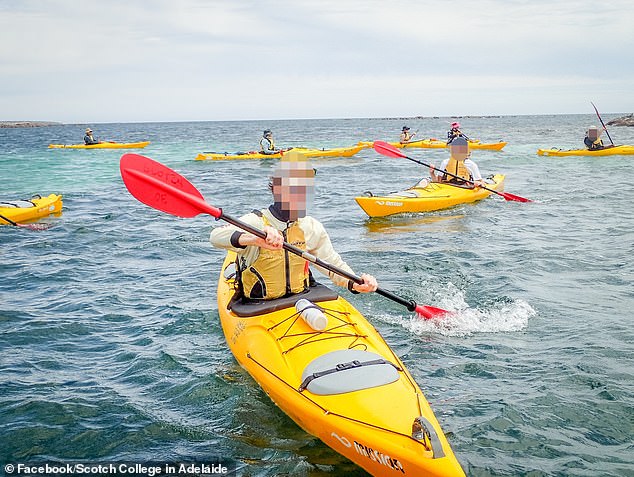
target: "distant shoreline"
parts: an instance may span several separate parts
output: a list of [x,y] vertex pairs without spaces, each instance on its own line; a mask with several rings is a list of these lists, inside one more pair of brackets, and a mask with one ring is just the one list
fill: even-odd
[[[343,121],[358,120],[381,121],[389,120],[394,121],[439,120],[452,121],[458,119],[496,119],[512,117],[553,116],[590,116],[592,113],[559,113],[555,114],[504,114],[476,115],[472,114],[458,115],[440,115],[427,116],[423,115],[403,116],[359,117],[307,118],[231,119],[217,119],[171,120],[104,122],[97,121],[85,122],[73,122],[67,123],[47,121],[0,121],[0,128],[25,128],[59,126],[79,126],[84,127],[91,125],[126,124],[196,123],[231,123],[254,122],[299,121],[312,120],[316,121],[339,120]],[[632,113],[602,113],[608,125],[617,125],[632,126]],[[626,124],[618,121],[630,121]]]
[[0,121],[0,128],[22,128],[37,127],[41,127],[56,126],[63,124],[58,122],[36,121]]

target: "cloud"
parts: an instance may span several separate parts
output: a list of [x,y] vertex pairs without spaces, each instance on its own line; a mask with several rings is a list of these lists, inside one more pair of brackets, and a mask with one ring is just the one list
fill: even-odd
[[587,0],[554,2],[485,0],[480,2],[333,1],[214,1],[180,0],[85,2],[25,0],[0,4],[0,25],[4,40],[0,46],[0,108],[7,117],[69,121],[113,121],[373,116],[418,114],[421,108],[433,114],[518,114],[587,112],[589,99],[601,100],[604,110],[627,111],[634,108],[634,37],[631,33],[634,8],[630,1],[615,0],[598,3]]

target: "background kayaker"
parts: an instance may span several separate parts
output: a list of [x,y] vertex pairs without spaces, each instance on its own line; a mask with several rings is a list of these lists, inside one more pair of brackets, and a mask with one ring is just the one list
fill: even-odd
[[259,145],[260,143],[260,152],[264,154],[275,154],[280,152],[280,150],[275,148],[275,146],[273,138],[272,131],[267,129],[263,131],[263,136],[260,140]]
[[587,131],[584,139],[584,143],[588,150],[598,150],[606,148],[603,144],[601,137],[600,139],[600,134],[596,126],[590,126]]
[[465,179],[473,181],[477,187],[485,185],[477,164],[469,158],[469,148],[467,140],[463,137],[457,137],[451,143],[449,147],[450,151],[450,158],[444,160],[441,164],[439,169],[436,169],[434,165],[430,165],[430,174],[433,182],[441,182],[459,185],[470,184],[464,180],[458,179],[445,173],[445,171]]
[[98,140],[93,137],[93,131],[89,128],[88,127],[85,131],[84,141],[86,146],[87,145],[98,144],[102,142]]
[[400,137],[400,143],[403,144],[409,143],[416,134],[416,132],[409,134],[410,128],[407,126],[403,126],[402,131]]
[[453,140],[458,137],[463,137],[468,141],[469,139],[465,134],[460,131],[460,124],[457,122],[453,122],[451,125],[451,129],[448,131],[447,136],[447,144],[451,144]]
[[[231,225],[216,228],[211,232],[210,241],[213,246],[233,251],[238,254],[238,280],[245,298],[273,299],[298,293],[308,288],[312,278],[309,269],[309,262],[294,254],[289,253],[282,248],[284,240],[324,261],[349,272],[354,273],[334,249],[325,228],[317,219],[306,215],[307,204],[313,195],[315,171],[299,152],[287,153],[272,175],[269,185],[275,202],[267,208],[244,215],[239,219],[267,233],[265,240]],[[325,275],[337,285],[347,288],[354,293],[376,291],[378,282],[372,275],[362,274],[363,283],[359,284],[316,266]]]

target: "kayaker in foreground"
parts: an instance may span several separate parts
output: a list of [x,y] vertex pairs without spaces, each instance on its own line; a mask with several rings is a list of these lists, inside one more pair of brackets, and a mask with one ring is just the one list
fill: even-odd
[[93,131],[89,128],[88,127],[85,131],[84,141],[85,145],[99,144],[103,142],[98,140],[93,137]]
[[276,149],[273,138],[272,131],[267,129],[263,131],[263,137],[261,138],[259,143],[260,147],[260,152],[263,154],[275,154],[281,152],[279,149]]
[[586,132],[584,139],[584,143],[588,150],[597,150],[604,149],[605,147],[600,137],[600,133],[601,134],[596,126],[590,126]]
[[464,138],[468,141],[469,139],[465,134],[460,131],[460,124],[457,122],[453,122],[451,125],[451,129],[448,131],[447,136],[447,144],[451,144],[453,140],[459,137],[463,137]]
[[[237,282],[242,295],[247,298],[268,300],[299,293],[307,289],[313,280],[306,260],[283,249],[284,241],[310,253],[322,260],[349,272],[354,273],[334,249],[325,228],[317,219],[306,215],[307,203],[313,195],[315,173],[303,155],[294,151],[285,155],[273,173],[269,186],[275,202],[266,209],[254,211],[241,217],[240,220],[266,232],[266,239],[260,238],[231,225],[215,228],[211,233],[210,240],[213,246],[237,252]],[[361,274],[362,284],[357,284],[329,271],[317,267],[323,274],[328,276],[335,284],[347,288],[354,293],[374,292],[377,288],[377,281],[372,275]]]
[[[477,164],[469,158],[469,146],[467,140],[463,137],[457,137],[449,144],[450,153],[450,157],[442,162],[439,169],[436,169],[434,165],[430,165],[430,174],[433,182],[441,182],[464,186],[465,185],[471,186],[466,180],[474,181],[476,187],[485,185]],[[463,179],[459,179],[451,176],[445,173],[446,171]]]
[[400,144],[404,144],[409,143],[416,134],[416,132],[409,134],[410,128],[407,126],[403,126],[402,131],[400,137]]

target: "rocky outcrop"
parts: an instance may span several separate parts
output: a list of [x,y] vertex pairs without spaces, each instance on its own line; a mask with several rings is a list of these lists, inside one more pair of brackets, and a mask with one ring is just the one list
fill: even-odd
[[52,122],[36,121],[0,121],[0,128],[15,128],[38,127],[42,127],[60,125],[63,123]]
[[634,127],[634,114],[630,113],[629,115],[622,116],[622,117],[611,120],[607,122],[607,125],[622,126],[630,126]]

